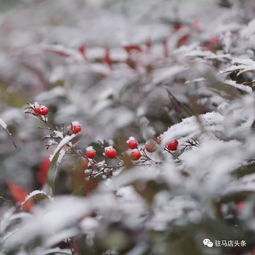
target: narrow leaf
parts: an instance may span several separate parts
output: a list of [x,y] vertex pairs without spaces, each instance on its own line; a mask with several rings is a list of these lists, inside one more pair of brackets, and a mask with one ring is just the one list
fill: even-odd
[[27,205],[26,204],[32,201],[39,201],[45,199],[45,198],[50,199],[51,199],[51,197],[47,195],[44,191],[38,190],[34,190],[33,192],[29,193],[23,201],[22,201],[21,205],[23,208]]
[[7,125],[1,118],[0,121],[0,125],[5,131],[8,135],[11,140],[12,143],[15,148],[17,148],[17,147],[13,139],[12,135],[9,130],[8,131]]
[[58,168],[63,159],[66,152],[69,148],[65,145],[69,145],[72,146],[72,144],[68,144],[77,136],[74,134],[73,135],[67,136],[64,137],[57,147],[53,153],[50,158],[50,166],[48,174],[48,183],[51,188],[52,188],[53,192],[55,191],[55,182],[58,170]]
[[[16,183],[9,181],[7,184],[12,194],[12,195],[17,202],[21,204],[26,198],[28,196],[29,192],[18,185]],[[30,201],[26,203],[23,207],[24,210],[30,211],[32,208],[32,206],[33,204],[31,200]]]

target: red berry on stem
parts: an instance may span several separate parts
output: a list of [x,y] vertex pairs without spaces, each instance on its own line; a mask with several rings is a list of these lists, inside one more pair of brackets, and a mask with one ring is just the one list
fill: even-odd
[[156,147],[154,143],[148,142],[150,143],[146,143],[145,147],[146,151],[151,153],[152,152],[156,151]]
[[130,137],[127,142],[128,147],[131,149],[136,149],[138,146],[138,142],[134,137]]
[[142,155],[140,151],[138,149],[134,150],[131,154],[132,161],[133,160],[139,160],[140,159]]
[[34,111],[38,114],[40,114],[40,110],[41,106],[39,104],[35,104],[34,108],[35,106]]
[[169,144],[168,142],[167,148],[168,150],[173,151],[177,150],[179,142],[177,140],[173,140],[172,142],[171,140]]
[[96,154],[96,150],[91,146],[87,148],[86,151],[86,156],[91,159],[95,158]]
[[81,124],[77,121],[73,121],[71,124],[70,129],[74,134],[80,133],[82,129],[82,128]]
[[116,157],[117,156],[117,152],[116,149],[111,146],[107,147],[105,149],[105,156],[108,158],[112,159]]
[[47,107],[43,105],[41,105],[37,103],[35,104],[35,108],[34,108],[36,113],[40,115],[47,115],[49,111]]
[[40,114],[43,115],[47,115],[48,113],[48,108],[45,106],[41,106],[40,110]]

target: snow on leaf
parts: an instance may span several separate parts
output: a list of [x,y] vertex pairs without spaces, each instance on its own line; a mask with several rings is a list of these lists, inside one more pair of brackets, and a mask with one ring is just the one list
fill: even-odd
[[254,19],[250,21],[247,27],[245,27],[245,28],[242,32],[242,36],[247,37],[245,38],[250,38],[251,36],[255,34],[255,19]]
[[64,240],[66,240],[71,237],[79,234],[79,229],[78,231],[77,224],[76,226],[68,228],[68,229],[61,230],[56,233],[49,238],[46,239],[44,247],[51,247],[55,245]]
[[17,147],[13,139],[12,135],[9,131],[7,127],[7,125],[1,118],[0,121],[0,126],[3,128],[10,138],[14,147],[17,148]]
[[232,59],[230,55],[228,54],[216,54],[210,51],[194,50],[190,51],[189,50],[186,54],[187,57],[199,57],[208,60],[213,60],[226,61],[230,61]]
[[24,200],[23,202],[22,200],[21,206],[23,207],[31,200],[35,201],[39,201],[45,199],[45,198],[50,199],[52,198],[43,191],[39,190],[34,190],[34,191],[28,194]]
[[152,229],[159,231],[164,231],[171,223],[171,226],[180,224],[184,225],[185,224],[190,224],[201,221],[202,219],[201,211],[199,210],[199,206],[197,202],[188,196],[172,196],[167,192],[160,192],[155,196],[154,207],[154,211],[152,219],[148,224]]
[[236,88],[246,93],[252,94],[252,89],[251,87],[236,83],[235,81],[231,80],[225,80],[224,82],[225,84]]
[[72,196],[63,196],[55,199],[54,203],[47,201],[45,201],[44,205],[39,205],[35,207],[30,218],[24,220],[15,233],[14,233],[6,239],[3,247],[5,251],[11,250],[29,243],[40,237],[45,245],[47,244],[52,245],[52,241],[56,236],[55,240],[60,241],[57,237],[61,232],[64,233],[64,238],[71,237],[74,233],[74,227],[84,215],[89,214],[90,206],[91,203],[85,201],[85,199],[79,198]]
[[48,183],[50,187],[51,187],[54,192],[55,189],[55,181],[57,174],[58,168],[67,150],[69,150],[69,148],[65,146],[68,145],[72,146],[72,144],[70,143],[76,136],[76,134],[72,134],[72,135],[65,136],[58,145],[56,149],[55,149],[53,153],[50,157],[50,163],[51,161],[50,167],[48,173]]
[[162,134],[162,144],[165,145],[170,141],[175,139],[183,141],[188,140],[194,138],[196,138],[203,133],[202,127],[207,132],[213,133],[214,134],[218,134],[223,132],[223,122],[224,118],[220,113],[214,112],[210,112],[202,115],[198,115],[199,120],[200,118],[201,126],[200,124],[195,116],[183,119],[182,122],[181,122],[170,127],[167,131]]
[[178,65],[176,65],[172,67],[162,68],[160,69],[155,71],[155,76],[154,83],[157,84],[158,84],[164,81],[169,80],[167,81],[172,81],[176,75],[188,70],[188,68],[184,66]]
[[[245,156],[241,153],[243,149],[243,146],[241,142],[233,140],[229,141],[224,141],[212,137],[204,136],[200,139],[200,143],[199,147],[192,150],[187,151],[181,155],[181,159],[186,169],[192,177],[190,180],[192,184],[194,191],[195,189],[195,185],[199,184],[205,195],[206,194],[216,194],[232,179],[231,173],[235,170],[237,166],[240,166],[245,159]],[[232,160],[227,160],[230,156]],[[201,190],[197,190],[197,192],[201,192]]]
[[241,194],[250,193],[254,193],[255,191],[255,174],[250,174],[246,176],[245,176],[242,178],[237,180],[233,180],[221,193],[220,195],[222,198],[222,199],[226,198],[225,199],[234,195]]
[[227,73],[234,72],[238,72],[237,75],[238,76],[246,72],[254,72],[255,70],[255,61],[254,61],[250,59],[234,58],[232,61],[231,65],[227,68],[221,71],[220,73]]
[[72,251],[71,253],[70,249],[64,249],[56,248],[52,248],[54,249],[49,249],[41,251],[37,250],[36,253],[36,255],[42,255],[55,254],[59,254],[72,255]]
[[32,216],[29,213],[25,212],[15,213],[15,208],[10,208],[12,209],[7,210],[2,216],[0,223],[0,235],[3,235],[6,231],[7,233],[7,228],[9,228],[9,227],[14,221],[18,219],[22,219],[22,220]]

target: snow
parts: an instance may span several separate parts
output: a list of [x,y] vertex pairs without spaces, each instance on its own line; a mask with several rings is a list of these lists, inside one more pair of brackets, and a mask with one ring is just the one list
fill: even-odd
[[51,155],[50,157],[50,161],[52,161],[56,156],[57,155],[62,151],[63,151],[64,146],[70,143],[70,141],[72,141],[76,136],[76,134],[71,134],[73,135],[68,135],[63,138],[54,151]]
[[165,132],[162,135],[162,142],[163,146],[167,144],[170,141],[176,139],[181,141],[186,140],[192,139],[193,138],[197,138],[203,131],[208,132],[214,134],[223,133],[224,129],[223,128],[223,124],[224,118],[220,113],[216,112],[210,112],[203,115],[200,115],[196,117],[194,116],[184,119],[179,123],[172,126]]
[[46,197],[48,199],[53,199],[50,196],[43,191],[41,190],[35,190],[33,191],[27,195],[23,202],[21,203],[21,207],[22,206],[28,202],[29,200],[34,199],[36,200],[37,197]]
[[[255,117],[254,82],[254,46],[255,38],[254,1],[154,0],[143,1],[131,0],[121,1],[115,0],[71,1],[67,0],[21,1],[11,0],[16,5],[5,11],[0,3],[0,29],[3,35],[0,41],[0,126],[6,131],[10,130],[18,144],[18,149],[10,148],[8,137],[0,130],[1,205],[0,210],[0,254],[73,254],[69,248],[61,249],[59,243],[72,239],[80,245],[84,253],[137,255],[150,253],[161,254],[187,254],[191,246],[198,255],[207,253],[201,242],[204,238],[219,238],[219,232],[226,238],[240,230],[240,234],[249,244],[245,252],[255,245],[250,238],[255,231],[253,198],[255,177],[254,172],[255,139],[254,130]],[[37,117],[22,113],[26,103],[32,104],[36,101],[50,109],[48,119],[52,125],[58,127],[54,132],[40,127],[46,123],[39,122]],[[28,212],[21,211],[20,201],[15,202],[5,183],[10,179],[27,190],[29,194],[21,204],[34,199],[32,210]],[[126,140],[139,140],[139,149],[144,155],[138,163],[126,157]],[[45,158],[50,158],[49,181],[41,190],[28,191],[38,188],[38,172]],[[81,153],[95,149],[98,157],[89,160],[89,169],[83,169]],[[163,139],[156,152],[148,153],[144,149],[144,144],[154,142],[160,134]],[[70,123],[82,125],[86,131],[76,135],[67,130]],[[109,164],[103,150],[117,149],[118,157]],[[241,200],[249,205],[241,218],[235,205]],[[180,145],[175,152],[166,150],[165,145],[176,139]],[[141,48],[141,52],[128,53],[123,46],[133,45]],[[188,44],[178,47],[178,42],[187,32],[189,36]],[[212,40],[219,42],[215,50],[204,46]],[[83,44],[86,48],[86,56],[82,55],[79,48]],[[180,30],[175,31],[174,22],[184,25]],[[111,51],[107,62],[105,55],[107,47]],[[97,174],[95,179],[88,177],[92,172]],[[44,143],[43,137],[54,136]],[[219,7],[229,2],[231,7]],[[48,152],[44,146],[52,145]]]
[[7,129],[7,125],[1,118],[0,120],[0,124],[2,127],[2,128],[6,130]]

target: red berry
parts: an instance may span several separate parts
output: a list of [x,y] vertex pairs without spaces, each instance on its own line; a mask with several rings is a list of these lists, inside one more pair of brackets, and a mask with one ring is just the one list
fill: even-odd
[[156,147],[154,143],[146,143],[145,147],[146,151],[151,153],[152,152],[156,151]]
[[105,156],[108,158],[112,159],[116,157],[117,156],[117,152],[116,149],[111,146],[107,147],[105,149]]
[[135,150],[131,153],[131,156],[132,160],[139,160],[142,155],[140,151],[137,149]]
[[138,147],[138,143],[136,139],[134,137],[130,137],[127,142],[128,147],[131,149],[136,149]]
[[171,151],[173,151],[177,150],[179,142],[176,140],[171,141],[167,146],[167,149]]
[[38,114],[40,114],[40,105],[36,105],[38,106],[35,106],[35,112]]
[[91,159],[95,158],[96,154],[96,150],[91,146],[87,148],[86,151],[86,156]]
[[48,108],[45,106],[41,106],[40,111],[41,111],[41,115],[47,115],[48,113]]
[[36,104],[35,105],[35,112],[40,115],[47,115],[49,111],[47,107],[42,105]]
[[80,133],[82,129],[82,128],[81,124],[77,121],[73,121],[71,124],[70,129],[74,134]]

